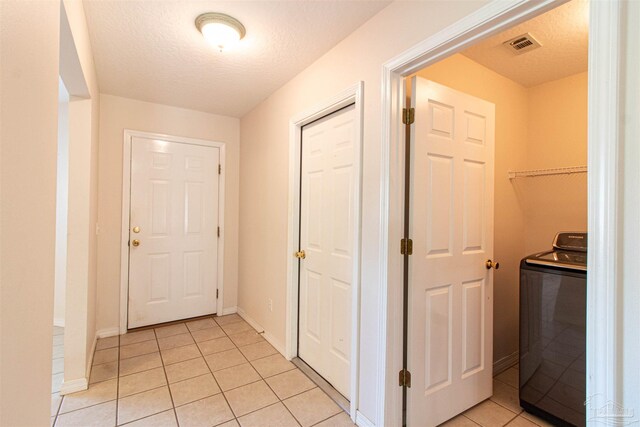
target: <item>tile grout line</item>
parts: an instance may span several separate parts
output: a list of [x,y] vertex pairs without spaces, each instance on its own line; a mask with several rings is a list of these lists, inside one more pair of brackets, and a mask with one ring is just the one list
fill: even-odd
[[[221,394],[233,416],[232,420],[235,420],[239,424],[237,417],[227,398],[219,384],[211,368],[207,362],[202,351],[196,342],[196,347],[201,356],[205,363],[214,381],[220,390],[220,394]],[[227,338],[226,332],[222,328],[218,323],[212,315],[211,319],[213,320],[214,324],[218,325]],[[195,339],[193,336],[192,332],[186,323],[185,325],[195,343]],[[235,342],[234,344],[232,340],[232,343],[235,347]],[[211,353],[214,354],[216,353]]]
[[[300,426],[303,423],[293,414],[284,401],[300,395],[316,388],[320,389],[322,391],[309,377],[296,366],[294,364],[294,368],[266,377],[256,370],[252,362],[254,361],[249,361],[250,366],[257,372],[261,379],[274,394],[278,400],[282,405],[285,409],[294,419]],[[281,399],[280,397],[266,380],[268,378],[272,378],[279,375],[298,369],[305,377],[309,379],[314,386],[313,388],[299,392],[284,399]],[[280,352],[265,356],[261,358],[253,359],[258,360],[278,354]],[[263,408],[260,408],[249,413],[256,412],[267,407],[275,405],[275,402],[273,405],[269,405]],[[339,413],[334,414],[327,418],[328,419],[342,412],[341,407]],[[315,425],[326,420],[326,419],[314,424]],[[265,339],[264,343],[265,342],[269,343]],[[241,351],[239,347],[237,348]]]
[[[263,337],[263,340],[256,343],[251,343],[244,346],[239,346],[231,339],[229,334],[222,327],[222,325],[218,324],[222,330],[225,334],[230,340],[235,347],[242,355],[251,368],[254,369],[260,378],[259,380],[246,384],[224,391],[220,388],[224,398],[229,406],[237,421],[239,417],[234,415],[236,415],[228,401],[225,393],[248,385],[253,384],[260,382],[264,382],[266,386],[270,389],[278,401],[274,403],[255,410],[242,415],[245,416],[257,412],[261,410],[277,404],[277,403],[281,403],[284,408],[290,413],[296,422],[300,425],[302,425],[285,404],[283,400],[279,397],[265,379],[293,370],[298,368],[294,367],[293,369],[289,370],[273,375],[269,377],[265,377],[259,372],[255,368],[251,360],[247,359],[245,355],[239,347],[243,347],[264,342],[268,343]],[[275,354],[279,354],[279,352],[256,359],[253,360],[258,360],[264,358],[272,356]],[[289,397],[286,399],[296,396],[310,390],[306,390],[302,392]],[[208,367],[215,379],[214,370],[213,372],[207,362]],[[222,369],[226,369],[242,365],[241,364],[228,367]],[[245,320],[242,319],[237,322],[233,323],[238,323]],[[251,327],[251,331],[252,330],[257,333],[257,331]],[[241,334],[248,331],[242,331]]]
[[58,407],[54,416],[54,421],[53,426],[55,426],[57,422],[61,407],[65,397],[66,396],[62,395]]
[[[269,390],[274,394],[277,399],[274,403],[255,410],[241,416],[245,416],[275,405],[278,403],[282,403],[288,413],[298,422],[300,422],[284,403],[284,400],[280,398],[266,380],[273,377],[284,374],[293,370],[299,369],[294,365],[291,369],[287,369],[281,372],[268,376],[264,376],[253,367],[253,362],[280,354],[277,350],[275,353],[249,360],[242,351],[241,348],[257,344],[266,343],[270,345],[264,338],[257,342],[248,343],[240,347],[230,336],[246,333],[251,331],[257,333],[253,328],[230,335],[225,330],[214,318],[218,316],[211,316],[199,320],[212,319],[214,323],[214,327],[219,327],[224,334],[224,337],[213,338],[212,340],[201,341],[202,343],[222,338],[228,338],[234,347],[228,350],[238,350],[245,360],[243,363],[236,365],[220,369],[218,371],[235,367],[247,363],[253,370],[257,372],[260,379],[246,384],[223,391],[215,376],[214,372],[206,361],[205,356],[199,345],[201,343],[196,341],[193,335],[193,331],[188,327],[187,322],[177,323],[176,325],[184,324],[189,334],[193,341],[193,343],[175,347],[165,350],[171,350],[177,348],[185,347],[191,345],[195,345],[201,358],[204,360],[210,375],[212,376],[228,406],[234,418],[227,421],[231,421],[234,419],[239,422],[238,418],[230,405],[225,393],[242,387],[262,381],[266,384]],[[162,355],[162,351],[159,346],[159,339],[156,332],[156,328],[151,328],[154,332],[155,340],[158,347],[158,354],[160,359],[171,400],[176,422],[179,426],[175,403],[172,396],[171,389],[166,370],[166,367],[176,364],[199,358],[197,357],[183,360],[166,365]],[[116,361],[118,364],[116,380],[117,389],[116,398],[116,424],[118,413],[118,404],[120,399],[119,388],[120,372],[121,366],[120,351],[122,347],[120,337],[118,335],[118,357]],[[285,400],[293,398],[299,395],[310,391],[317,388],[322,391],[312,380],[314,387],[308,390],[304,390],[300,392],[287,397]],[[338,412],[312,425],[316,425],[340,414],[343,410],[340,407]],[[131,394],[127,397],[164,387],[163,385],[155,388]],[[154,369],[158,369],[156,368],[147,369],[126,375],[124,377],[148,371]],[[193,377],[184,379],[175,383],[178,383],[202,376],[207,375],[207,373]],[[157,352],[151,352],[130,357],[124,360],[155,353]],[[128,423],[153,416],[159,413],[155,413],[129,422]],[[234,322],[229,322],[229,324],[238,323],[244,321],[240,318]],[[153,340],[144,340],[139,342],[125,345],[126,346]],[[98,384],[101,382],[109,381],[110,379],[103,380],[90,385]],[[196,401],[208,398],[217,394],[217,393],[197,400]],[[94,366],[104,365],[113,362],[105,362]],[[168,337],[179,335],[186,332],[170,335]],[[206,355],[208,356],[222,352],[215,352]],[[187,405],[194,402],[189,402],[179,406]],[[308,378],[304,372],[300,371],[306,378]],[[199,330],[210,329],[208,328],[201,328]],[[98,403],[100,404],[110,402],[110,401]],[[58,411],[62,405],[62,400]],[[96,406],[96,405],[87,406],[87,407]],[[57,414],[55,422],[57,422]]]
[[[302,427],[302,422],[297,418],[285,403],[284,400],[292,398],[308,391],[313,390],[313,388],[309,390],[305,390],[299,393],[289,396],[285,399],[281,399],[280,397],[266,380],[268,378],[272,378],[278,375],[292,371],[288,370],[277,374],[273,375],[269,377],[264,377],[259,371],[258,374],[262,379],[270,390],[271,390],[282,405],[286,410],[294,419]],[[314,382],[309,379],[315,386],[314,388],[318,388]],[[306,378],[308,378],[304,372],[300,371]],[[295,367],[291,370],[297,369],[299,368]]]
[[[244,355],[240,350],[238,345],[231,338],[231,337],[223,327],[223,326],[214,319],[214,321],[222,331],[225,335],[225,336],[233,345],[236,350],[246,359]],[[240,424],[239,417],[235,412],[230,403],[225,393],[222,389],[219,384],[218,384],[224,399],[232,413],[237,424]],[[205,358],[205,362],[216,382],[217,383],[218,383],[213,372],[214,372],[206,361],[206,359]],[[239,323],[240,321],[244,321],[244,319],[241,319],[236,322],[230,322],[230,324],[233,323]],[[260,375],[259,372],[258,375]],[[242,415],[243,416],[247,414]]]
[[[118,424],[119,399],[119,397],[120,365],[121,360],[120,359],[120,335],[118,335],[117,358],[116,363],[117,361],[116,384],[116,394],[115,423],[116,427]],[[92,365],[91,370],[93,370],[93,366]]]
[[[293,414],[286,404],[285,404],[283,399],[280,399],[280,397],[266,380],[264,377],[263,379],[262,379],[269,388],[274,394],[278,400],[286,410],[300,426],[302,426],[302,422]],[[293,396],[289,396],[287,399],[291,398],[300,394],[305,393],[303,392],[297,394]],[[261,377],[262,377],[260,373],[258,373]],[[305,390],[305,392],[307,391],[309,390]]]
[[[279,372],[275,374],[267,376],[263,376],[259,371],[258,373],[264,380],[272,378],[278,375],[280,375],[289,372],[293,370],[299,369],[294,364],[294,367],[290,369],[286,369],[285,371]],[[255,367],[251,361],[249,363],[251,364],[253,368],[257,371],[256,367]],[[261,359],[257,359],[255,360],[259,360]]]
[[[61,408],[64,400],[66,396],[63,395],[59,406],[55,416],[54,425],[56,424],[60,415],[64,415],[68,414],[107,403],[111,402],[116,401],[116,424],[117,422],[117,414],[118,388],[118,377],[112,378],[106,380],[88,384],[87,391],[93,385],[112,380],[116,378],[116,398],[90,405],[78,408],[64,413],[60,413]],[[94,366],[99,366],[97,365],[91,365],[90,377],[93,370]],[[112,348],[118,348],[118,354],[119,352],[119,346],[117,347],[109,347]],[[115,360],[117,361],[119,366],[119,360]],[[114,363],[112,362],[106,362],[109,363]]]
[[[263,381],[276,397],[279,400],[276,403],[262,407],[241,416],[245,416],[259,411],[266,408],[274,405],[280,402],[285,409],[301,427],[302,422],[295,416],[284,402],[284,400],[287,400],[305,393],[317,388],[324,394],[326,395],[322,389],[318,387],[318,385],[296,366],[294,364],[294,368],[272,375],[268,377],[264,377],[261,373],[257,371],[253,365],[252,361],[258,360],[272,356],[276,354],[282,355],[278,352],[272,354],[255,359],[251,361],[247,359],[248,362],[253,369],[257,372],[261,379],[257,381],[234,388],[235,389],[251,384]],[[271,386],[266,380],[268,378],[272,378],[279,375],[298,369],[304,376],[310,380],[314,387],[310,389],[302,391],[293,395],[289,396],[286,399],[282,400]],[[246,347],[250,345],[257,344],[264,342],[268,343],[271,347],[271,344],[263,338],[263,340],[255,343],[251,343],[244,346],[237,346],[236,342],[231,341],[246,359],[246,357],[240,348],[241,347]],[[340,414],[343,410],[338,406],[339,411],[327,418],[319,421],[312,425],[316,425],[333,417]],[[258,333],[252,326],[252,330],[257,333]],[[243,331],[242,333],[248,331]],[[230,338],[228,334],[226,335]],[[234,389],[230,389],[229,391]]]
[[[247,361],[251,367],[257,373],[260,378],[261,379],[257,381],[252,383],[246,384],[245,385],[253,384],[260,381],[264,382],[265,384],[278,400],[275,404],[264,406],[266,407],[259,408],[246,414],[241,415],[245,416],[256,412],[279,403],[283,404],[282,405],[288,413],[290,413],[294,420],[301,426],[302,424],[289,409],[284,402],[273,389],[268,382],[267,382],[265,377],[256,369],[255,368],[252,362],[254,362],[247,359],[245,354],[244,354],[240,348],[230,337],[224,329],[222,329],[223,331],[236,347]],[[261,336],[262,340],[257,342],[258,343],[265,342],[269,343]],[[252,326],[251,328],[254,332],[258,333]],[[255,344],[257,343],[252,343],[241,347],[245,347],[249,345]],[[274,376],[280,374],[276,374],[267,378],[270,378]],[[272,355],[262,357],[264,358],[272,356]],[[258,359],[253,359],[255,360],[259,360],[263,358],[256,358]],[[235,387],[237,388],[244,387],[242,386],[238,386],[240,387]],[[236,420],[238,420],[238,417],[236,417]],[[244,319],[241,320],[244,321]],[[269,345],[271,345],[270,342]],[[287,372],[289,371],[284,371]],[[225,398],[226,400],[226,395]],[[292,397],[294,396],[289,396]]]
[[519,414],[516,414],[516,415],[504,424],[502,425],[505,426],[506,426],[512,422],[517,418],[519,417]]
[[[172,393],[165,366],[164,361],[161,354],[159,341],[157,335],[155,327],[153,330],[154,335],[156,338],[156,343],[158,347],[158,351],[162,367],[166,382],[166,386],[170,396],[172,408],[177,427],[179,427],[179,423],[176,410],[175,404]],[[156,415],[155,413],[151,415]],[[160,411],[163,412],[165,411]]]
[[97,403],[78,408],[64,413],[59,413],[58,416],[62,416],[76,412],[86,409],[101,405],[112,402],[117,402],[118,398],[113,398],[115,399],[111,399]]
[[[341,412],[344,412],[345,414],[347,413],[343,411],[341,407],[339,412],[328,417],[319,421],[318,422],[311,425],[310,427],[316,426],[338,415],[340,415]],[[349,415],[348,413],[347,415]]]
[[517,416],[521,414],[521,413],[525,411],[521,408],[520,408],[519,412],[515,412],[513,409],[509,408],[497,401],[493,399],[493,395],[487,400],[489,400],[502,408],[516,414]]
[[[543,427],[541,426],[543,425],[539,424],[533,420],[528,418],[525,416],[521,414],[520,416],[522,416],[524,418],[528,421],[539,427]],[[526,411],[523,411],[523,414],[526,413],[529,415],[534,416],[536,416],[535,415],[527,413]]]
[[[254,343],[250,343],[242,346],[237,346],[230,337],[232,336],[244,333],[251,330],[243,331],[233,334],[227,334],[221,325],[216,326],[209,328],[202,328],[195,331],[210,329],[217,327],[221,329],[225,336],[211,339],[210,340],[196,341],[187,325],[188,332],[183,332],[171,335],[165,337],[143,340],[125,345],[120,347],[125,347],[155,340],[159,344],[158,339],[162,339],[171,337],[187,333],[189,333],[194,341],[193,343],[189,344],[181,345],[170,348],[165,350],[170,350],[187,346],[212,341],[218,339],[224,338],[228,338],[237,349],[262,342],[263,341],[259,341]],[[125,360],[128,359],[154,353],[156,352],[154,350],[153,352],[145,353],[125,358]],[[95,350],[98,351],[107,350],[111,348],[106,348],[101,350]],[[232,323],[239,323],[245,320],[241,320]],[[158,346],[159,350],[157,351],[163,351]],[[102,364],[109,363],[111,362],[99,363]],[[268,342],[267,341],[263,339],[264,342]],[[149,330],[155,330],[153,329],[146,329]],[[177,326],[175,325],[169,325],[172,326]],[[257,333],[254,329],[253,331]],[[92,366],[97,366],[97,364]]]
[[463,413],[459,414],[461,415],[465,418],[472,422],[474,424],[478,426],[482,426],[467,416]]

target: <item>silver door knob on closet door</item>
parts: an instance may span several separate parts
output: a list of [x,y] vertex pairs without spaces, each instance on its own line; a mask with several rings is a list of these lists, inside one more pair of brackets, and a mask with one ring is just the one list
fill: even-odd
[[496,270],[499,269],[500,265],[499,262],[495,261],[495,262],[490,259],[488,259],[485,263],[486,269],[492,269],[492,268]]

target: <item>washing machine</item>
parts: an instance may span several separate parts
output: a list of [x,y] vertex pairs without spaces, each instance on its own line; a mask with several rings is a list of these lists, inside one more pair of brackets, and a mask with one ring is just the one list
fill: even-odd
[[519,404],[527,411],[560,426],[585,426],[586,374],[586,321],[587,233],[558,233],[553,241],[552,250],[531,255],[522,259],[520,266],[520,328],[519,351]]

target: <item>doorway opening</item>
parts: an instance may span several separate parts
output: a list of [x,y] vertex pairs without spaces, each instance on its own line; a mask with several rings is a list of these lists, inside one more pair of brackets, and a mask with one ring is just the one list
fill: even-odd
[[334,400],[348,411],[353,421],[357,417],[357,394],[358,338],[361,239],[360,232],[361,201],[362,111],[362,96],[363,86],[361,82],[325,102],[293,118],[290,124],[290,166],[289,213],[287,299],[287,334],[285,356],[291,360],[300,357],[296,362],[304,368],[306,363],[337,390]]
[[[556,233],[563,231],[587,232],[587,51],[588,3],[583,1],[572,1],[474,44],[465,50],[458,49],[423,69],[414,71],[405,93],[415,95],[407,101],[406,109],[415,108],[415,122],[411,127],[411,140],[406,144],[408,180],[405,189],[409,197],[409,231],[405,238],[413,240],[413,256],[406,255],[408,280],[406,287],[408,351],[404,366],[414,377],[412,388],[404,390],[406,401],[406,422],[410,425],[430,425],[416,415],[454,383],[470,377],[469,365],[492,371],[497,377],[493,384],[494,397],[487,404],[495,415],[503,411],[506,423],[516,416],[523,416],[518,394],[519,261],[531,253],[549,250]],[[495,213],[495,231],[491,232],[492,223],[487,225],[487,236],[495,240],[495,250],[489,250],[491,244],[477,246],[492,267],[499,261],[500,270],[488,269],[482,278],[486,293],[480,293],[496,316],[488,318],[465,299],[447,294],[449,279],[427,272],[425,277],[437,281],[436,292],[417,295],[416,281],[410,280],[422,266],[427,269],[431,257],[440,261],[449,256],[445,242],[455,242],[455,220],[461,221],[459,238],[464,239],[474,224],[456,215],[455,201],[442,185],[437,186],[438,191],[428,191],[441,174],[458,192],[480,179],[464,172],[457,186],[454,173],[443,167],[450,157],[430,146],[424,154],[425,164],[419,164],[420,145],[430,139],[445,141],[448,125],[458,133],[466,132],[465,147],[485,143],[471,134],[478,132],[486,136],[477,119],[486,117],[463,107],[464,115],[454,117],[452,106],[430,93],[424,107],[414,105],[421,102],[416,90],[422,81],[495,103],[495,182],[495,197],[489,202]],[[559,393],[573,393],[582,406],[561,411],[569,422],[583,426],[586,376],[585,315],[581,316],[582,339],[569,351],[576,357],[553,373],[553,380],[537,399],[546,407],[567,405]],[[429,357],[429,350],[435,344],[434,337],[443,346],[462,356],[461,360]],[[437,413],[427,414],[435,426],[474,405],[456,410],[450,405]],[[539,48],[523,53],[513,52],[512,41],[524,39]],[[482,344],[486,361],[455,349],[456,341],[466,350]],[[495,326],[484,333],[470,334],[467,327],[477,325],[474,317]],[[474,394],[478,404],[491,394],[491,386],[482,392],[476,386],[460,391]],[[433,208],[419,212],[420,194],[434,195]],[[420,221],[433,225],[435,220],[447,222],[444,226],[421,235]],[[462,280],[460,295],[472,296],[473,281]],[[548,351],[559,352],[557,337],[546,337]],[[464,192],[460,206],[472,206],[474,192]],[[424,173],[426,189],[416,187],[415,176]],[[434,310],[449,321],[436,322],[427,315]],[[472,310],[455,314],[457,303]],[[476,408],[468,412],[470,418],[477,417],[480,410]],[[535,170],[535,178],[520,178]],[[559,43],[557,36],[571,45]],[[443,213],[443,205],[452,208]],[[583,315],[587,301],[583,297]],[[495,279],[495,293],[490,285]],[[479,365],[467,363],[478,359]]]

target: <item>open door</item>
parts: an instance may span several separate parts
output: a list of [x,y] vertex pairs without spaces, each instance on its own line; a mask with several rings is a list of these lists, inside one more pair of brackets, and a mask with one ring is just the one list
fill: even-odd
[[410,235],[413,240],[413,253],[409,262],[409,304],[408,367],[413,383],[408,391],[408,421],[410,426],[436,426],[492,395],[493,265],[493,188],[495,108],[493,104],[415,76],[412,82],[412,106],[415,110],[415,121],[411,128]]

